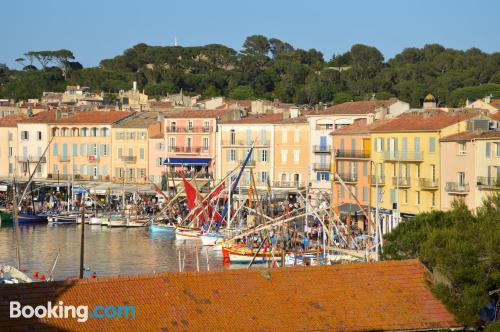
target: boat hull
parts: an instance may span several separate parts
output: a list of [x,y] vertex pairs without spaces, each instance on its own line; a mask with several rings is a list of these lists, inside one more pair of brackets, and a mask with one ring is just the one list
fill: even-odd
[[178,227],[175,231],[176,237],[176,239],[181,240],[196,240],[201,238],[201,234],[198,230],[181,228]]
[[176,228],[174,225],[173,225],[154,224],[150,226],[150,231],[155,232],[174,232]]
[[201,235],[201,238],[203,246],[214,246],[222,243],[224,239],[224,235],[222,234],[208,233],[210,234],[205,234]]
[[48,221],[47,216],[31,214],[19,213],[17,216],[17,220],[19,224],[40,224],[47,223]]

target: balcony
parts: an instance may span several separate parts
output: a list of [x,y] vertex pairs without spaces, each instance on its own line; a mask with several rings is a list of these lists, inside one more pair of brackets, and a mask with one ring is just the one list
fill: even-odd
[[338,173],[337,175],[346,183],[356,183],[357,181],[357,173],[348,173],[342,174],[344,173]]
[[393,186],[403,188],[407,188],[411,186],[411,178],[409,177],[392,177],[392,182]]
[[337,150],[335,153],[335,157],[338,159],[369,159],[370,157],[370,153],[369,151],[359,150]]
[[186,127],[167,127],[166,130],[167,132],[172,133],[207,133],[213,131],[213,128],[211,127],[190,127],[192,128]]
[[313,163],[313,170],[318,171],[330,171],[330,164],[318,163]]
[[313,148],[314,153],[330,153],[331,151],[331,146],[329,145],[314,145]]
[[423,160],[423,155],[422,151],[385,151],[380,154],[382,154],[382,158],[386,161],[391,161],[398,162],[396,161],[418,162],[422,162]]
[[[246,166],[251,167],[255,167],[256,163],[256,161],[254,160],[249,160],[246,165]],[[244,162],[244,160],[239,160],[239,162],[238,160],[239,164],[243,164]]]
[[59,156],[59,162],[68,162],[70,161],[70,157],[66,155],[67,156]]
[[40,160],[41,163],[46,163],[46,157],[28,156],[19,156],[18,158],[18,162],[23,162],[36,163]]
[[380,176],[372,175],[370,178],[370,182],[372,186],[376,186],[378,180],[378,185],[380,186],[384,186],[385,184],[385,176]]
[[137,159],[137,157],[135,156],[122,156],[121,155],[120,160],[126,163],[135,163]]
[[280,188],[301,188],[305,187],[305,186],[304,182],[290,181],[272,181],[273,187]]
[[451,194],[462,195],[466,195],[469,191],[469,184],[464,183],[452,182],[447,182],[445,186],[445,191]]
[[438,179],[426,178],[420,178],[419,181],[419,185],[422,190],[435,190],[439,189],[439,183]]
[[99,156],[95,155],[88,155],[87,157],[88,161],[92,163],[96,163],[99,162],[100,159]]
[[[222,140],[221,145],[225,147],[242,146],[250,147],[252,145],[252,141],[242,140]],[[255,146],[258,147],[266,147],[270,145],[270,144],[269,140],[264,141],[260,140],[257,139],[255,142]]]
[[206,149],[201,147],[187,146],[169,146],[169,147],[168,151],[172,153],[179,153],[184,154],[182,153],[191,154],[198,154],[204,152],[208,152],[208,149]]
[[[195,179],[209,179],[213,177],[213,174],[209,172],[198,172],[198,173],[191,171],[182,172],[180,171],[175,171],[173,174],[174,178],[180,178],[184,177],[187,179],[191,179],[195,176]],[[173,173],[169,172],[169,177],[171,177]]]
[[477,177],[477,185],[479,189],[486,190],[500,190],[500,178],[494,177]]

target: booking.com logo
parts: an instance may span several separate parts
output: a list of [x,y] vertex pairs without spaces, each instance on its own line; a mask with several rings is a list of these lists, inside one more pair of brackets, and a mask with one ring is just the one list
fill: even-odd
[[120,306],[108,305],[106,306],[100,305],[94,306],[90,311],[88,306],[84,305],[77,306],[71,305],[64,305],[63,301],[60,301],[54,306],[51,301],[47,302],[47,305],[39,305],[35,307],[28,305],[22,306],[20,302],[16,301],[10,301],[10,318],[17,318],[21,317],[26,318],[31,318],[34,316],[38,318],[77,318],[77,322],[85,322],[89,319],[95,318],[100,319],[106,318],[110,319],[115,318],[135,318],[136,314],[135,310],[135,306]]

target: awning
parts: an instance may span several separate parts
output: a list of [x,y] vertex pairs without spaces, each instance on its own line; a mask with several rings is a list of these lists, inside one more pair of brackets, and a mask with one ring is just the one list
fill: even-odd
[[211,163],[211,158],[185,158],[173,157],[169,157],[165,159],[164,164],[171,165],[186,165],[203,166],[207,166]]

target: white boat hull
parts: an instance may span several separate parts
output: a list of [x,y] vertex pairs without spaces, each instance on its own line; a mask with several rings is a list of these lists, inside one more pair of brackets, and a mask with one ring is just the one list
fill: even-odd
[[214,246],[223,242],[224,238],[224,236],[220,234],[203,234],[205,235],[201,235],[201,238],[203,246]]
[[179,240],[197,240],[201,238],[201,234],[199,231],[193,230],[194,231],[188,230],[182,230],[176,229],[175,233],[176,235],[176,239]]

